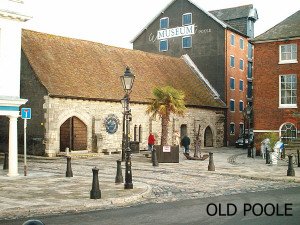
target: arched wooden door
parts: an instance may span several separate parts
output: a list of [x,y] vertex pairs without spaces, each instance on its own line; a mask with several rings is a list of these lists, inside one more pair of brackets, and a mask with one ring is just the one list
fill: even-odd
[[211,128],[209,127],[210,126],[206,127],[204,135],[204,146],[207,147],[213,147],[213,136]]
[[65,151],[66,147],[67,147],[71,150],[86,150],[87,148],[87,127],[79,118],[75,117],[71,117],[68,119],[61,125],[60,130],[60,151]]

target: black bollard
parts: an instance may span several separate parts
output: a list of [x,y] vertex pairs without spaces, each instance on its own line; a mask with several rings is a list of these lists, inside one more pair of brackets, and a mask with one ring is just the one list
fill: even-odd
[[256,148],[252,146],[251,145],[252,158],[255,158],[256,154]]
[[100,199],[101,197],[101,189],[100,191],[99,186],[98,173],[99,169],[95,167],[91,170],[93,171],[93,175],[92,190],[90,192],[90,198],[93,199]]
[[288,160],[289,158],[288,165],[287,176],[295,176],[295,172],[293,168],[293,162],[292,164],[293,155],[288,155]]
[[300,157],[299,150],[297,150],[297,155],[298,163],[298,167],[300,167]]
[[71,157],[69,156],[67,156],[67,164],[66,177],[73,177],[73,175],[71,165]]
[[265,150],[266,154],[265,152],[266,156],[266,164],[270,164],[270,156],[268,148],[266,146],[266,152]]
[[213,153],[210,152],[209,155],[209,160],[208,171],[215,171],[215,168],[213,160]]
[[122,161],[121,160],[117,160],[117,173],[115,179],[115,183],[118,184],[119,184],[124,182],[122,174],[121,163]]
[[8,161],[8,154],[6,151],[4,154],[4,159],[3,170],[8,170],[8,164],[9,166]]
[[21,225],[44,225],[44,223],[42,221],[38,220],[28,220]]
[[159,166],[159,164],[157,158],[156,149],[154,148],[152,148],[152,153],[151,151],[152,155],[151,154],[152,158],[152,165],[155,166]]
[[[251,150],[251,146],[252,145],[248,144],[248,152],[247,157],[249,157],[250,159],[252,151]],[[248,139],[248,141],[249,141],[249,140]]]

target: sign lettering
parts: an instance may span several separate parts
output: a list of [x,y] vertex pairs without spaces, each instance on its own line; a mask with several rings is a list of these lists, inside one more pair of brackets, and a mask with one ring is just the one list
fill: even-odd
[[195,25],[188,25],[190,26],[185,26],[168,29],[160,30],[157,31],[157,38],[158,40],[171,38],[181,36],[191,35],[195,33]]

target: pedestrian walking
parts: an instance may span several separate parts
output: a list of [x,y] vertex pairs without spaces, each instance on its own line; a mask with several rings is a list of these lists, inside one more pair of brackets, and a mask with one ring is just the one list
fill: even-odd
[[155,141],[155,137],[153,133],[151,132],[150,131],[148,138],[148,151],[152,151],[153,150],[153,146],[154,146],[156,139]]
[[185,154],[189,154],[190,139],[186,134],[182,139],[181,142],[181,144],[184,148]]

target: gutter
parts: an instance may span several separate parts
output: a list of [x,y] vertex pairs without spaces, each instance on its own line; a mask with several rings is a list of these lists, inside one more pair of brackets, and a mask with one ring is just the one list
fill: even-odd
[[265,43],[275,42],[286,41],[296,40],[300,39],[300,36],[296,36],[294,37],[290,37],[275,39],[261,40],[257,39],[259,40],[252,39],[252,41],[250,38],[249,42],[254,44]]

